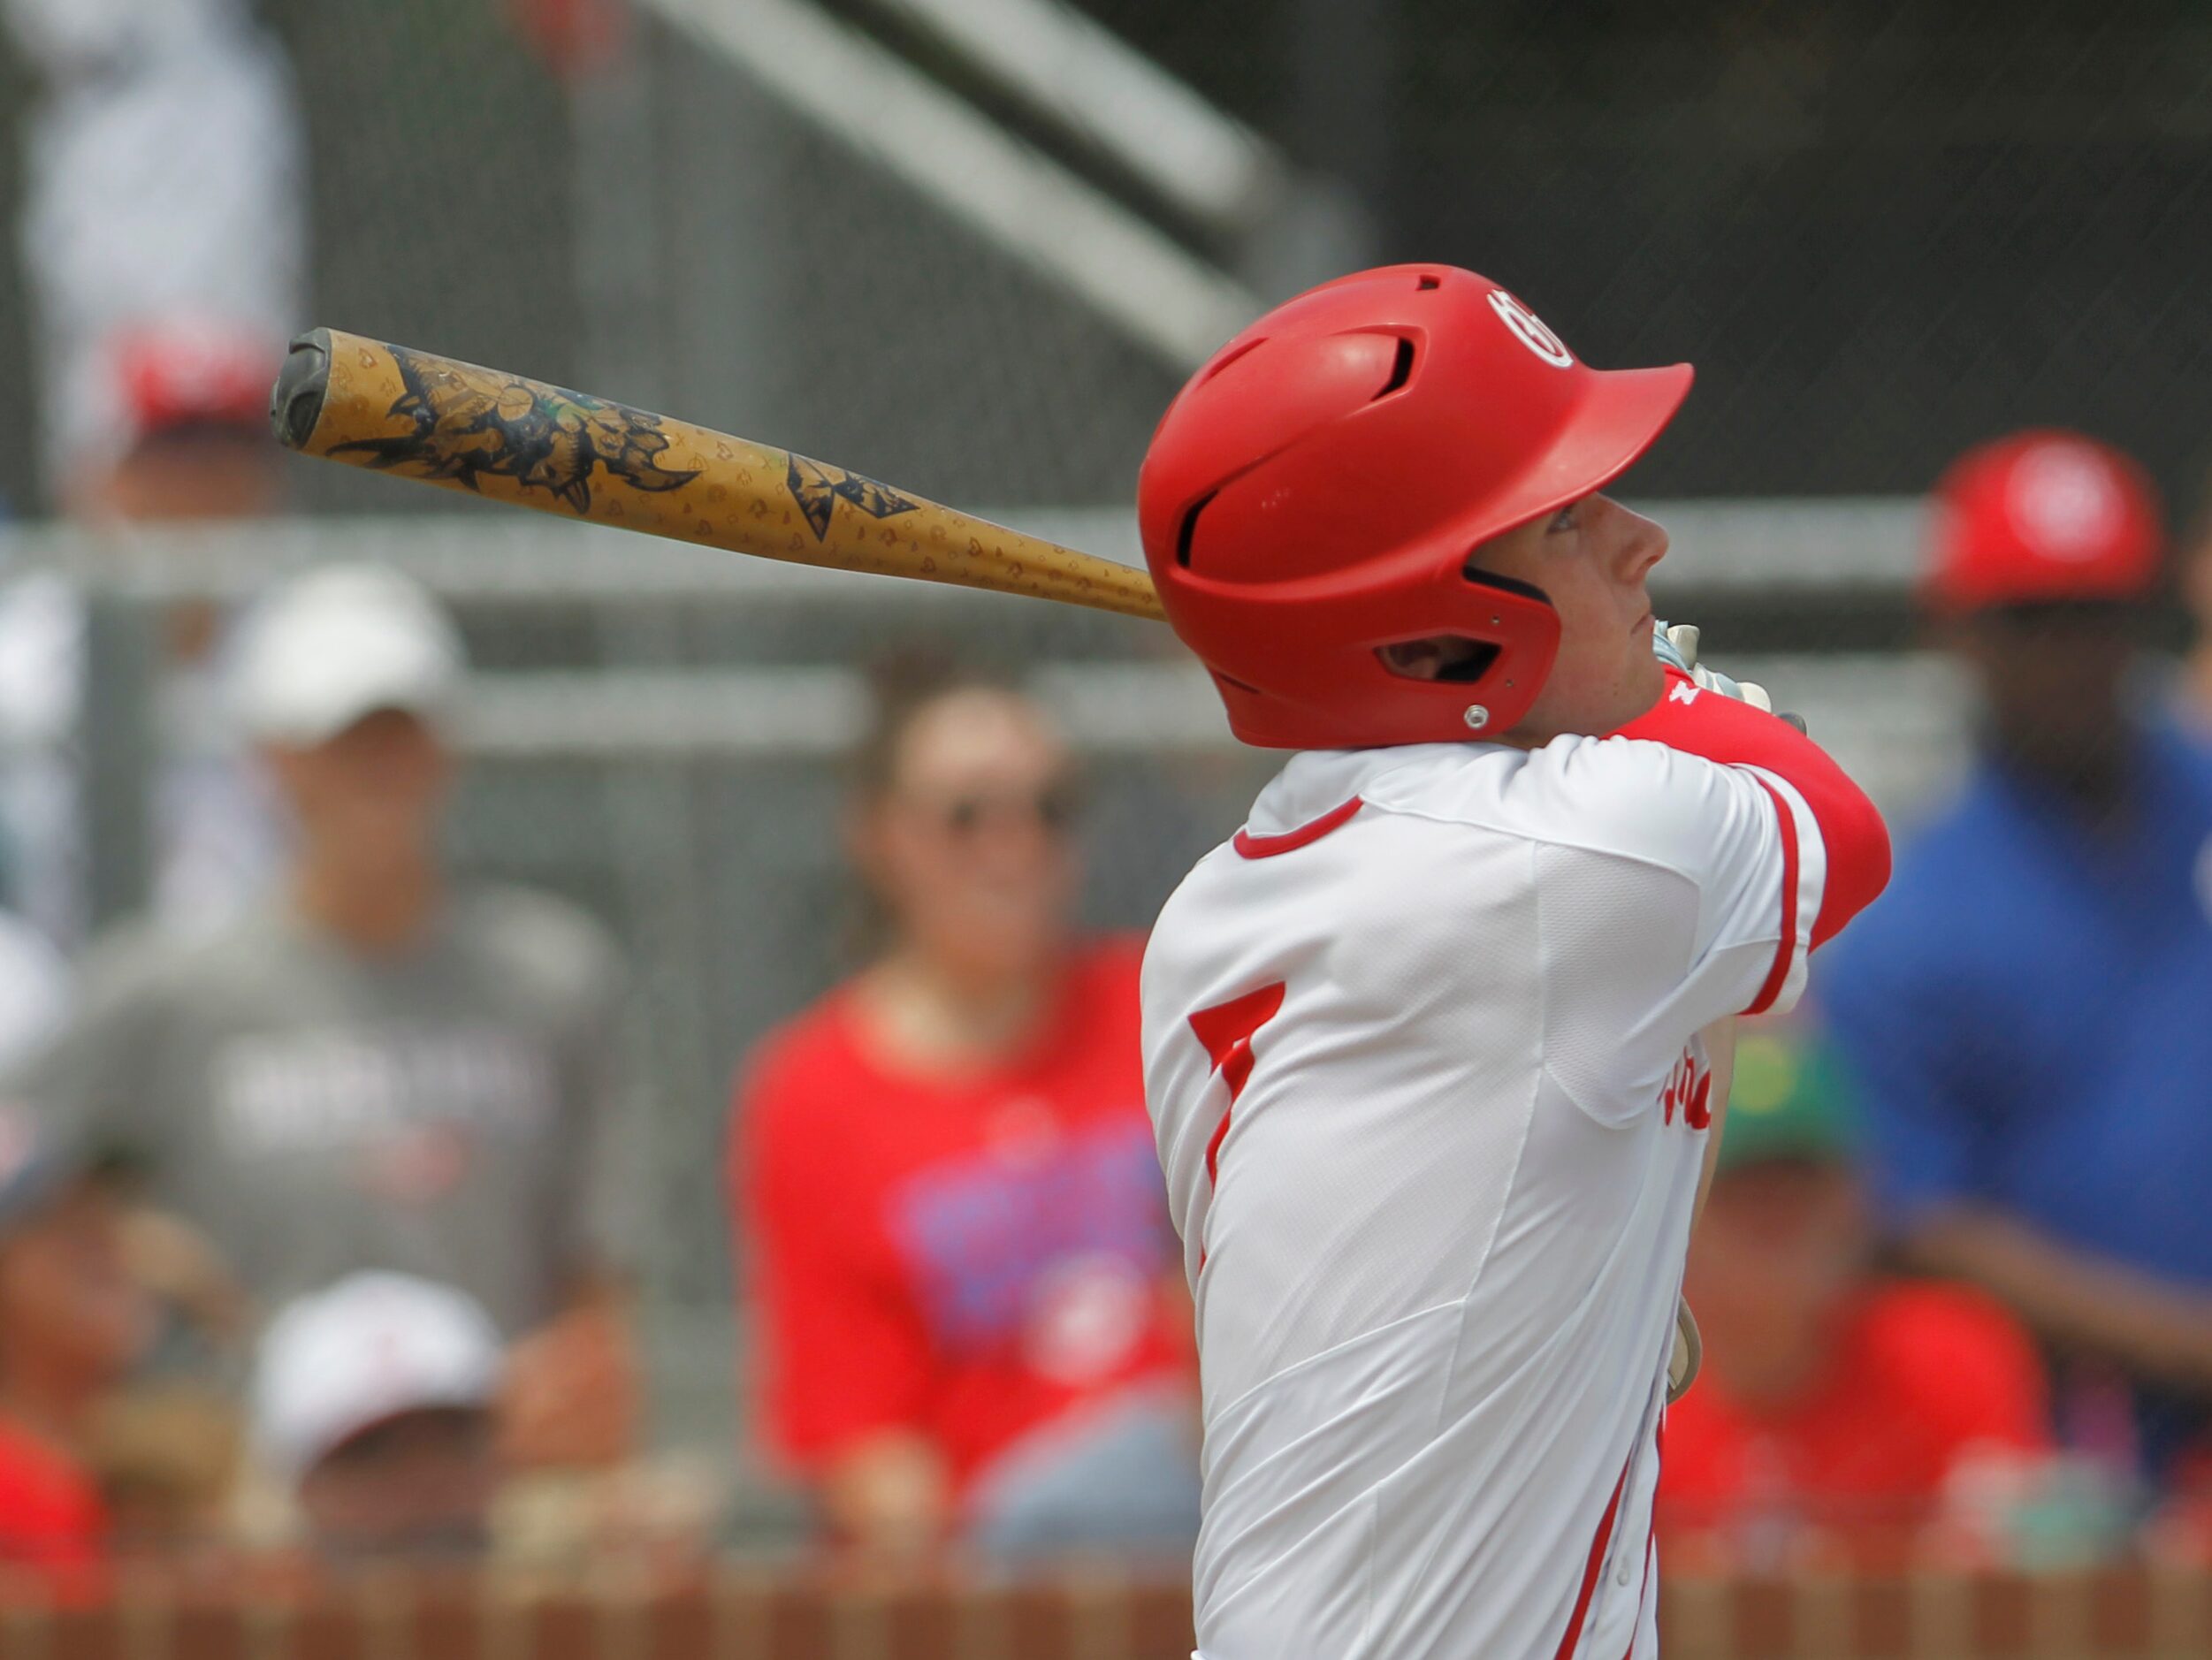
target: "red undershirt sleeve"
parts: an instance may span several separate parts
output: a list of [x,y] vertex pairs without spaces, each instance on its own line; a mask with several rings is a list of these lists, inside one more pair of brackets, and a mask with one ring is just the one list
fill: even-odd
[[1717,763],[1769,773],[1789,784],[1807,805],[1825,845],[1827,872],[1810,940],[1817,947],[1831,938],[1882,891],[1890,875],[1891,850],[1887,827],[1873,803],[1827,753],[1788,722],[1735,699],[1697,688],[1689,678],[1670,668],[1667,692],[1651,710],[1620,730],[1616,736],[1651,742]]

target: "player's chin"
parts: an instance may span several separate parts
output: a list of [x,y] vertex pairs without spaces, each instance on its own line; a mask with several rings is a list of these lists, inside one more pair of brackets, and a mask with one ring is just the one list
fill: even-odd
[[1649,649],[1649,637],[1648,634],[1636,636],[1644,648],[1632,652],[1625,669],[1622,682],[1622,703],[1633,707],[1627,719],[1633,719],[1655,704],[1665,690],[1666,673],[1663,664]]

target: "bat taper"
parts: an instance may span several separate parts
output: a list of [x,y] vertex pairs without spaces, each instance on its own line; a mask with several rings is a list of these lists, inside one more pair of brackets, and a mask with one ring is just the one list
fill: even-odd
[[768,559],[1020,594],[1159,621],[1163,613],[1147,573],[976,518],[804,456],[508,373],[320,328],[295,338],[271,394],[271,423],[279,442],[303,454],[385,471],[552,514]]

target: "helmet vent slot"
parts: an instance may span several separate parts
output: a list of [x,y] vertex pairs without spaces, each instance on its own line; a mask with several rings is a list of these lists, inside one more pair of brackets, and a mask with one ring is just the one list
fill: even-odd
[[1178,565],[1185,569],[1191,567],[1194,531],[1200,515],[1214,499],[1217,491],[1209,491],[1191,505],[1183,516],[1178,533],[1176,559]]
[[1399,337],[1391,377],[1370,401],[1376,401],[1402,389],[1409,381],[1415,362],[1415,346],[1411,338]]
[[1246,342],[1233,350],[1225,353],[1206,369],[1200,384],[1216,377],[1235,362],[1266,342],[1266,336]]
[[1438,289],[1441,285],[1440,278],[1432,274],[1424,274],[1419,278],[1417,284],[1417,291],[1430,291]]
[[1473,561],[1478,552],[1479,549],[1470,554],[1462,572],[1463,579],[1472,584],[1489,587],[1550,605],[1549,595],[1537,584],[1487,570],[1475,565]]

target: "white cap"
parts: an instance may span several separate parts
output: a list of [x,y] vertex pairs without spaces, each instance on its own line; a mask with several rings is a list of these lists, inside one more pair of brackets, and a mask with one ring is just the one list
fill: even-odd
[[498,1387],[503,1351],[500,1335],[485,1311],[464,1292],[410,1275],[364,1271],[285,1306],[264,1331],[256,1357],[251,1398],[255,1439],[274,1473],[295,1481],[331,1451],[363,1430],[414,1410],[491,1407]]
[[397,707],[433,720],[446,713],[457,697],[466,673],[465,651],[454,622],[424,588],[397,571],[377,565],[325,566],[286,582],[257,602],[243,625],[233,667],[233,702],[235,717],[249,738],[293,747],[313,748],[375,711]]

